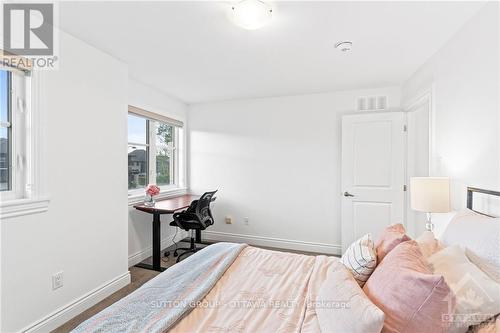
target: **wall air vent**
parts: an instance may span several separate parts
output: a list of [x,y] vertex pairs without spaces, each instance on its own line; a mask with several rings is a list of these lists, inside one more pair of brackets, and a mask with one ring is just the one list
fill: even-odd
[[386,110],[388,109],[387,96],[361,96],[363,97],[358,97],[356,103],[356,110],[359,111],[377,111]]

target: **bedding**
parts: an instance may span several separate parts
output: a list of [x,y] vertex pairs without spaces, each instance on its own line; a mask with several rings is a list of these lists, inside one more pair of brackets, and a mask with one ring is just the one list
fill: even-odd
[[455,313],[452,318],[452,324],[449,331],[451,333],[466,332],[468,327],[472,325],[476,325],[500,313],[500,285],[483,272],[468,259],[463,248],[458,245],[454,245],[444,249],[430,257],[428,261],[432,267],[434,273],[442,275],[454,293],[457,301]]
[[[471,261],[480,267],[487,268],[488,266],[496,268],[496,271],[500,270],[500,253],[499,249],[500,239],[500,218],[495,218],[489,217],[476,213],[468,209],[455,215],[448,225],[441,237],[442,243],[447,246],[458,244],[467,248],[467,253]],[[480,258],[481,262],[476,262],[474,258]]]
[[362,237],[351,244],[342,256],[341,261],[351,272],[354,278],[358,283],[361,288],[375,269],[377,264],[377,256],[375,251],[374,244],[371,238],[371,234],[367,234]]
[[[283,333],[302,332],[320,332],[318,317],[316,312],[318,308],[326,307],[340,313],[344,311],[348,299],[333,297],[333,299],[324,299],[319,293],[320,288],[328,278],[328,271],[342,269],[350,278],[352,282],[357,284],[345,267],[340,263],[338,258],[322,256],[314,257],[291,253],[276,252],[248,246],[240,255],[234,263],[204,299],[207,304],[218,304],[215,306],[197,307],[170,331],[174,333],[197,332],[279,332]],[[337,332],[336,323],[326,322],[323,332]],[[330,280],[333,287],[338,289],[338,282]]]
[[433,232],[431,231],[426,231],[423,233],[417,238],[415,240],[418,244],[421,251],[423,255],[426,260],[428,258],[437,252],[442,250],[444,248],[442,244],[435,237]]
[[212,288],[245,247],[244,244],[217,243],[184,260],[181,264],[173,266],[164,272],[160,274],[126,297],[113,304],[96,315],[79,325],[73,332],[77,333],[82,332],[164,332],[173,326],[178,320],[189,312]]
[[363,289],[372,302],[385,313],[386,318],[382,332],[398,332],[413,333],[423,332],[430,333],[447,331],[447,324],[443,319],[447,315],[452,314],[455,306],[455,298],[449,287],[442,276],[432,274],[419,248],[416,241],[405,241],[396,246],[378,265],[376,269],[366,283]]
[[331,300],[336,299],[349,300],[349,307],[334,310],[324,307],[317,307],[316,311],[321,332],[332,332],[331,328],[335,328],[333,332],[342,332],[379,333],[383,327],[385,316],[383,312],[370,301],[366,295],[353,279],[350,273],[335,263],[332,268],[328,273],[328,278],[322,285],[316,298],[319,304],[324,303],[324,300]]
[[174,333],[197,332],[227,332],[231,331],[260,332],[298,332],[301,328],[303,318],[305,314],[305,305],[308,294],[308,281],[317,277],[312,277],[315,264],[315,257],[286,253],[281,253],[249,247],[241,252],[241,254],[203,300],[210,306],[196,308],[170,331]]
[[402,242],[410,240],[410,237],[406,233],[404,226],[401,224],[395,224],[389,226],[385,228],[379,238],[375,244],[376,251],[377,255],[377,262],[380,263],[389,252]]
[[[168,269],[137,290],[78,326],[74,332],[171,332],[179,333],[194,332],[280,332],[284,333],[303,332],[366,332],[365,327],[381,327],[384,315],[365,295],[348,270],[336,257],[312,256],[266,250],[238,244],[218,243],[207,247]],[[331,318],[342,318],[337,321]]]
[[470,327],[467,333],[500,333],[500,316],[496,315],[498,316],[491,318],[488,320],[478,325],[477,325]]
[[[500,283],[500,268],[489,262],[483,259],[468,249],[466,247],[465,251],[466,255],[471,262],[473,263],[486,274],[492,279],[498,283]],[[500,250],[500,243],[499,245],[499,252]]]

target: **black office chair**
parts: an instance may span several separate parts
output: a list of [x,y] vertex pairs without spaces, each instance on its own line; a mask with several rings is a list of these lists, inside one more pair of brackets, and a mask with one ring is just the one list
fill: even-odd
[[[173,216],[174,221],[170,222],[170,226],[175,226],[187,231],[191,231],[190,246],[189,248],[177,248],[174,252],[174,256],[178,255],[177,262],[179,262],[183,256],[189,253],[193,253],[199,251],[195,244],[195,230],[204,230],[215,222],[210,209],[210,203],[215,199],[214,195],[217,191],[205,192],[198,200],[194,200],[185,211],[174,213]],[[186,251],[178,256],[179,250]]]

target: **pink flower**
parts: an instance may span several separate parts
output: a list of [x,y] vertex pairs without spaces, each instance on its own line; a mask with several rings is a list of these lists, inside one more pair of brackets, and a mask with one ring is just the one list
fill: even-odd
[[155,196],[159,194],[160,193],[160,189],[157,185],[153,184],[149,184],[146,189],[146,194],[150,195],[151,196]]

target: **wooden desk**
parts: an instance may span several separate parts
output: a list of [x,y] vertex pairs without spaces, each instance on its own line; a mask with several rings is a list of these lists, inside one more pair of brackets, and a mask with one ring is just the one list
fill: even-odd
[[194,195],[190,195],[186,194],[188,195],[184,195],[176,197],[160,200],[155,203],[155,206],[147,206],[142,203],[133,206],[135,209],[149,213],[154,214],[154,213],[165,214],[171,214],[177,211],[188,208],[192,201],[199,199],[199,196]]
[[[153,265],[140,263],[135,266],[162,272],[165,269],[161,267],[161,230],[160,215],[165,214],[173,214],[174,212],[188,208],[192,201],[199,199],[199,196],[193,195],[183,195],[181,196],[175,197],[157,201],[154,206],[145,206],[143,203],[132,206],[136,209],[148,213],[153,214],[152,231],[152,249]],[[201,242],[201,231],[197,229],[196,236],[196,242]]]

